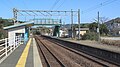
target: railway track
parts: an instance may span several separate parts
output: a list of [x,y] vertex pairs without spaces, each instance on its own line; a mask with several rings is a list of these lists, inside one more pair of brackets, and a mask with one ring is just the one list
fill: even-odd
[[75,50],[65,46],[60,43],[57,42],[51,39],[45,38],[46,37],[35,36],[36,39],[38,44],[40,55],[43,60],[42,59],[43,63],[43,66],[46,67],[117,67],[117,65],[113,64],[110,63],[99,59],[94,57],[81,52]]
[[45,60],[44,64],[45,63],[43,66],[48,67],[55,67],[53,66],[60,67],[65,67],[63,63],[49,50],[44,44],[41,40],[40,38],[38,41],[37,39],[37,41],[39,45],[38,46],[40,50],[41,54],[42,52],[43,57]]

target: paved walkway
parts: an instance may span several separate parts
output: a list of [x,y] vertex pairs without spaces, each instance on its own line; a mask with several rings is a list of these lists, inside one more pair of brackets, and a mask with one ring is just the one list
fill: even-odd
[[21,45],[9,56],[0,64],[0,67],[42,67],[42,65],[39,54],[37,49],[36,42],[34,38],[32,38],[34,39],[30,38],[27,44],[28,45]]

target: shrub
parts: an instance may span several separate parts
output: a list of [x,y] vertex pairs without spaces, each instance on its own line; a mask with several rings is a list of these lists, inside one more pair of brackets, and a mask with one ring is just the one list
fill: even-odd
[[87,33],[82,36],[83,41],[84,40],[98,40],[98,34],[94,32],[89,32]]
[[42,34],[38,31],[36,31],[36,34],[38,35]]

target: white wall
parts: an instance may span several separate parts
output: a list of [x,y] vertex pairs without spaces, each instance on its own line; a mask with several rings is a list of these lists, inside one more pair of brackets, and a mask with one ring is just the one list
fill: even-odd
[[15,33],[25,33],[25,26],[23,26],[21,27],[13,28],[8,30],[8,32],[9,44],[10,46],[14,44],[15,42],[15,35],[16,37]]
[[62,37],[68,35],[68,33],[64,33],[67,31],[60,30],[59,33],[60,31],[60,37]]

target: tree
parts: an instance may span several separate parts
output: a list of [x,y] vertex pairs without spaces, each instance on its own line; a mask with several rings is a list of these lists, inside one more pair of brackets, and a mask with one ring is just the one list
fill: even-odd
[[7,32],[3,30],[3,26],[4,27],[8,26],[13,25],[13,22],[8,19],[4,19],[0,18],[0,39],[6,37],[7,37]]
[[87,32],[89,33],[85,33],[82,37],[83,40],[98,40],[98,34],[94,32]]
[[[109,19],[105,17],[100,17],[99,20],[100,20],[99,25],[100,23],[100,34],[104,34],[107,35],[109,31],[107,28],[107,27],[104,23]],[[95,32],[97,32],[98,24],[98,23],[97,19],[94,19],[93,23],[92,23],[89,25],[90,31]]]
[[90,24],[89,23],[89,28],[91,32],[97,32],[98,24],[99,23],[94,22]]
[[[99,23],[102,24],[108,21],[110,19],[106,17],[99,17]],[[94,21],[92,22],[98,22],[98,18],[93,19]]]
[[3,27],[3,25],[4,21],[2,20],[0,20],[0,29],[4,28]]
[[80,24],[80,27],[83,28],[88,28],[89,26],[89,24],[87,23],[83,23],[85,24]]
[[102,23],[102,24],[108,21],[109,19],[105,17],[100,17],[100,23]]
[[108,27],[104,24],[100,24],[100,34],[101,34],[105,35],[103,34],[107,35],[109,31],[107,28]]

